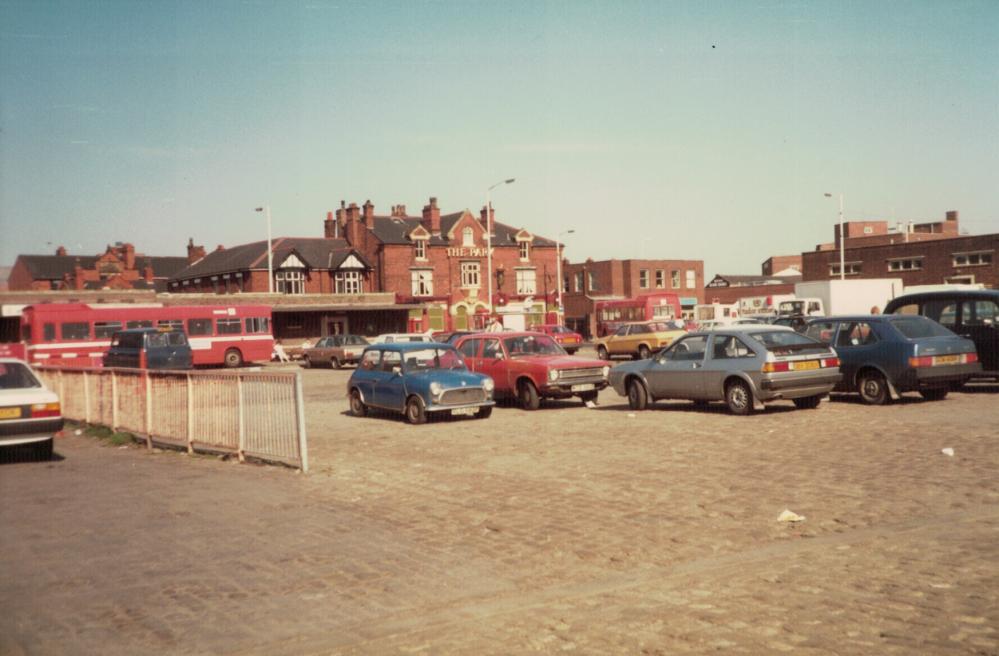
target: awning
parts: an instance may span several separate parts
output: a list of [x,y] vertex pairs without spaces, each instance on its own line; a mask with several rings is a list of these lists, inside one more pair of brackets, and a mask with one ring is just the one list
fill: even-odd
[[698,304],[698,299],[695,297],[680,297],[681,306],[694,306]]

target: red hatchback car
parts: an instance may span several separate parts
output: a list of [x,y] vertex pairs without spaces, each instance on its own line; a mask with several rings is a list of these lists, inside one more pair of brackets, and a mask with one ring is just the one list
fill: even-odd
[[595,400],[599,391],[607,386],[610,368],[604,361],[571,356],[550,336],[534,332],[504,332],[500,333],[478,333],[459,338],[455,344],[470,370],[490,375],[495,383],[495,394],[516,397],[523,409],[532,410],[539,408],[541,398],[562,398],[579,397],[584,403]]
[[548,335],[564,348],[567,353],[571,355],[578,351],[581,345],[584,341],[582,335],[558,324],[542,324],[533,326],[529,330],[535,332],[543,333]]

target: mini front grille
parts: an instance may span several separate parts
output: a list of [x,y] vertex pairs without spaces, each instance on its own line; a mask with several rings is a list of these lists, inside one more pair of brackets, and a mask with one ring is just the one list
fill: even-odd
[[440,403],[446,405],[457,405],[481,402],[485,400],[485,391],[481,388],[473,387],[471,388],[464,388],[448,390],[442,394]]

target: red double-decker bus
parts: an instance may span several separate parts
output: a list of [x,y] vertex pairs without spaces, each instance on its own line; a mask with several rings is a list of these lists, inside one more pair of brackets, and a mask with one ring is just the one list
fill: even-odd
[[270,360],[274,342],[271,325],[271,308],[263,305],[212,306],[174,306],[126,304],[95,305],[75,303],[71,304],[43,304],[27,306],[22,310],[20,336],[25,359],[32,363],[71,366],[100,366],[115,331],[131,328],[167,326],[185,331],[192,349],[194,365],[237,367],[248,362],[265,362]]
[[626,299],[600,300],[595,302],[594,311],[596,318],[597,338],[616,332],[622,323],[653,320],[672,320],[681,317],[681,304],[678,294],[670,292],[657,292]]

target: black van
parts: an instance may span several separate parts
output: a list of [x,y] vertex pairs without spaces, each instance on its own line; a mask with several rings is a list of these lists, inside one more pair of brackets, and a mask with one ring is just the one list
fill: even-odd
[[971,340],[975,343],[982,371],[978,376],[999,379],[999,290],[950,290],[907,294],[895,298],[886,305],[884,313],[907,314],[920,314],[936,321],[954,332]]
[[185,334],[178,330],[155,328],[139,328],[118,331],[113,334],[110,347],[103,357],[103,366],[108,367],[122,367],[152,369],[191,369],[193,362],[192,351]]

